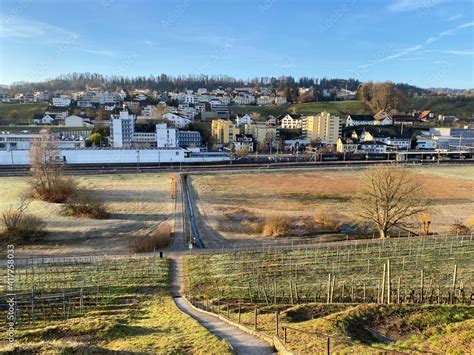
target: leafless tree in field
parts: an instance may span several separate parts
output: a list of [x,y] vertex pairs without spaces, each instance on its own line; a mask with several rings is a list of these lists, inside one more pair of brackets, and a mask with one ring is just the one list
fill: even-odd
[[30,151],[30,162],[33,175],[30,183],[32,188],[32,193],[33,197],[50,202],[63,202],[75,192],[76,188],[75,182],[69,178],[65,178],[62,173],[62,167],[58,160],[59,154],[58,145],[53,139],[52,135],[46,130],[42,130],[39,139],[33,142]]
[[404,168],[386,167],[375,167],[367,170],[363,177],[361,189],[355,201],[355,211],[362,222],[371,224],[375,226],[379,232],[380,238],[386,238],[389,231],[396,226],[402,227],[407,225],[412,218],[427,210],[427,202],[423,195],[423,189],[421,184],[415,180],[413,176]]

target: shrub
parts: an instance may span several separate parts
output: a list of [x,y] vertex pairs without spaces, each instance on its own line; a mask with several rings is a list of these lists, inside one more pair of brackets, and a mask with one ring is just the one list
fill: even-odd
[[315,222],[328,230],[338,232],[341,230],[342,224],[334,219],[328,211],[321,211],[315,216],[314,220]]
[[106,218],[108,214],[106,206],[103,201],[89,193],[81,191],[68,198],[64,206],[63,211],[65,215],[70,216],[85,218],[102,219]]
[[29,183],[32,188],[32,197],[48,202],[59,203],[65,202],[69,198],[74,195],[77,191],[77,185],[75,181],[71,178],[61,176],[57,176],[49,183],[45,183],[37,179],[34,179]]
[[153,252],[158,249],[166,248],[170,243],[172,238],[171,225],[167,223],[163,223],[159,225],[146,236],[136,241],[129,246],[129,250],[134,253],[140,253]]
[[265,223],[262,234],[266,236],[280,237],[288,235],[290,224],[289,218],[285,216],[278,215],[276,216],[272,216],[268,217]]
[[470,233],[470,228],[463,224],[462,220],[456,220],[452,225],[450,231],[453,234],[457,234],[455,235],[462,234],[466,234]]
[[36,216],[26,213],[29,203],[24,200],[22,200],[19,206],[15,209],[10,208],[9,211],[2,213],[2,220],[5,231],[5,235],[9,240],[26,241],[33,241],[38,238],[44,236],[46,232],[45,228],[46,224],[43,220]]

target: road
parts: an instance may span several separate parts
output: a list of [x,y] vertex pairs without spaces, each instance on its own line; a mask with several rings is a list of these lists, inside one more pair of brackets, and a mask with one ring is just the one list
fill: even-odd
[[165,250],[166,255],[171,259],[171,270],[170,270],[172,285],[171,291],[175,302],[179,309],[196,320],[204,327],[219,338],[228,341],[233,348],[236,354],[273,354],[274,350],[269,344],[258,338],[248,334],[211,315],[199,311],[190,306],[186,299],[182,297],[184,295],[183,268],[183,257],[187,250],[185,243],[184,228],[184,214],[181,184],[177,184],[177,189],[175,209],[174,232],[173,241],[171,246]]

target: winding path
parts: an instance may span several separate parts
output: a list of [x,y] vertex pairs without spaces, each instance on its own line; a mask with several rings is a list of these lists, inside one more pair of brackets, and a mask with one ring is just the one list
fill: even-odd
[[186,299],[182,297],[183,293],[183,256],[186,250],[183,228],[183,215],[182,193],[180,184],[178,182],[176,198],[173,244],[166,250],[166,254],[171,260],[171,266],[172,294],[177,307],[183,312],[189,315],[200,323],[204,327],[219,338],[228,341],[233,348],[236,354],[273,354],[274,350],[268,343],[256,337],[246,333],[232,326],[218,318],[199,311],[190,306]]

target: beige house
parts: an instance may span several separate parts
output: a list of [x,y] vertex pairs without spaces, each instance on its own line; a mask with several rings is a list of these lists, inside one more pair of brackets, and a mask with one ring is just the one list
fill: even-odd
[[332,115],[326,112],[319,113],[321,114],[306,117],[305,122],[304,129],[306,132],[307,139],[311,141],[312,140],[319,139],[325,143],[331,145],[335,145],[341,135],[342,131],[342,123],[341,119],[337,116]]

